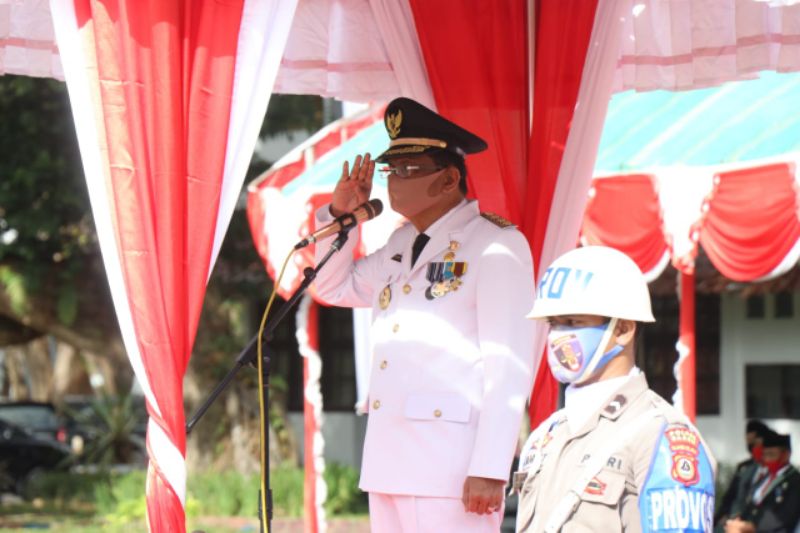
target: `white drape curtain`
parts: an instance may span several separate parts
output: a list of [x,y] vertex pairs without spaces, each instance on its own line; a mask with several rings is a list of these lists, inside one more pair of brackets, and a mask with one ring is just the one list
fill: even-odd
[[370,102],[387,101],[399,95],[410,96],[431,107],[434,103],[410,7],[407,0],[341,0],[337,1],[299,0],[275,87],[275,92],[301,94],[317,94],[354,102]]
[[12,74],[51,78],[63,80],[64,76],[59,56],[49,4],[49,0],[0,0],[0,75]]
[[399,87],[397,95],[401,95],[413,98],[431,109],[437,109],[427,73],[411,8],[407,0],[369,0],[379,30],[384,40]]
[[[297,5],[297,0],[245,0],[239,33],[224,174],[213,248],[209,265],[214,265],[242,188],[243,184],[266,112]],[[209,277],[212,271],[209,267]]]
[[366,102],[388,100],[397,95],[399,90],[398,82],[392,70],[391,64],[368,0],[342,0],[338,1],[300,0],[292,26],[275,86],[276,93],[315,94],[356,102]]
[[717,85],[723,82],[753,78],[761,70],[774,70],[780,72],[797,71],[800,67],[800,4],[788,5],[777,2],[759,2],[750,0],[626,0],[625,12],[626,20],[614,87],[615,92],[631,89],[642,91],[658,89],[673,90],[687,90]]

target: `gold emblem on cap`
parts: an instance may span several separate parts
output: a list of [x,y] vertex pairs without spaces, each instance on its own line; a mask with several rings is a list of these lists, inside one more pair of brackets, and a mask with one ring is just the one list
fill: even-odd
[[382,310],[386,310],[389,306],[391,301],[391,289],[388,284],[381,292],[379,298],[379,305]]
[[395,114],[388,114],[386,118],[386,128],[389,135],[391,139],[395,139],[400,133],[400,129],[403,117],[402,110],[398,110]]

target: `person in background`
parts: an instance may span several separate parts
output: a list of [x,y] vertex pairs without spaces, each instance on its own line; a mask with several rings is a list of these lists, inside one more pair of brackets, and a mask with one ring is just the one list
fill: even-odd
[[760,465],[763,448],[763,438],[770,430],[761,420],[751,420],[747,422],[745,437],[749,457],[737,465],[735,472],[723,497],[715,512],[716,531],[720,532],[724,530],[725,523],[729,517],[738,516],[743,508],[745,501]]
[[654,322],[647,283],[638,266],[619,250],[600,246],[588,246],[570,251],[555,260],[542,275],[531,317],[549,322],[550,329],[547,339],[548,364],[556,380],[567,384],[564,407],[531,433],[521,455],[519,472],[515,474],[514,485],[519,491],[517,532],[531,533],[564,531],[613,533],[627,531],[711,532],[713,525],[715,462],[697,429],[683,415],[649,388],[644,373],[635,366],[635,337],[643,322]]
[[789,435],[782,435],[770,431],[763,438],[763,468],[759,469],[749,491],[743,508],[739,516],[728,520],[725,525],[725,533],[794,533],[800,524],[800,472],[790,464],[791,452],[791,441]]

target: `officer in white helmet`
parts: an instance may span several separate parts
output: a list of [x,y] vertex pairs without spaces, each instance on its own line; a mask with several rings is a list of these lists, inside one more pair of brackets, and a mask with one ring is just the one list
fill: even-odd
[[665,531],[676,532],[713,531],[715,462],[697,429],[679,412],[649,388],[644,375],[635,365],[635,336],[641,322],[654,322],[646,280],[635,263],[620,251],[600,246],[589,246],[570,251],[557,259],[543,274],[530,318],[547,321],[550,326],[547,342],[548,364],[557,381],[567,384],[564,406],[530,434],[521,454],[519,471],[514,474],[514,487],[519,493],[517,532],[566,531]]

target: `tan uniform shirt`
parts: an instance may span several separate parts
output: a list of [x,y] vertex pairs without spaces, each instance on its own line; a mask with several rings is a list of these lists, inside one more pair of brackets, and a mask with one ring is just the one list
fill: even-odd
[[[564,418],[549,421],[549,431],[543,431],[526,457],[521,457],[521,472],[515,476],[515,485],[521,491],[517,519],[517,532],[543,532],[553,512],[576,482],[594,453],[613,448],[602,469],[580,493],[580,502],[564,523],[561,532],[599,531],[605,532],[672,531],[710,531],[713,523],[713,477],[717,467],[695,430],[677,410],[648,388],[644,375],[638,375],[627,381],[602,404],[579,430],[572,434]],[[632,438],[622,439],[628,425],[637,428]],[[532,459],[541,453],[541,461]],[[650,483],[653,490],[646,490]]]

